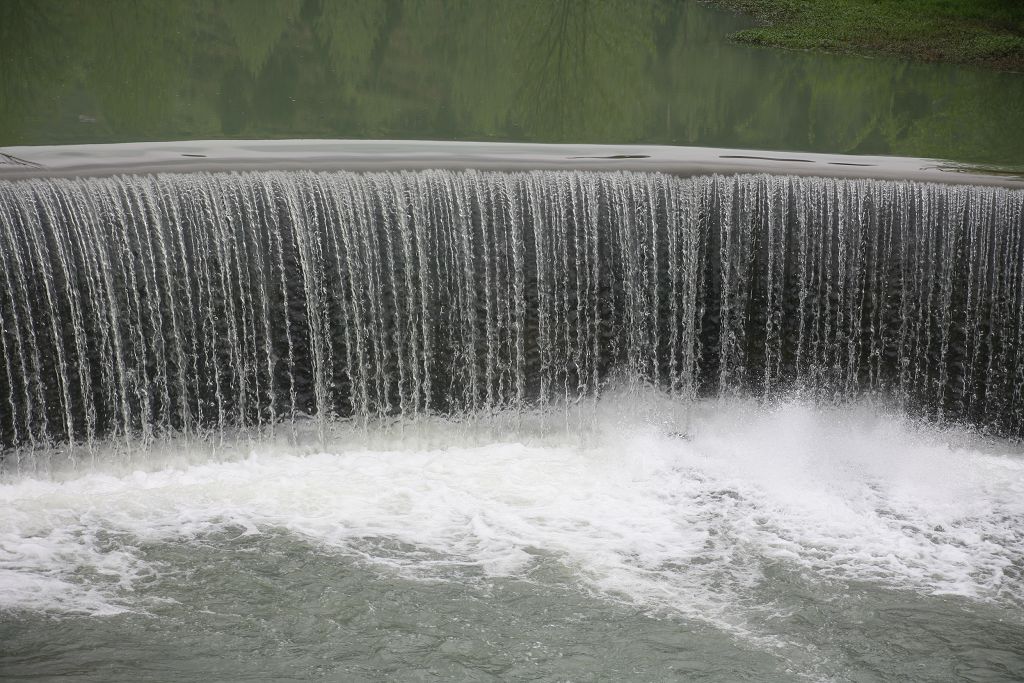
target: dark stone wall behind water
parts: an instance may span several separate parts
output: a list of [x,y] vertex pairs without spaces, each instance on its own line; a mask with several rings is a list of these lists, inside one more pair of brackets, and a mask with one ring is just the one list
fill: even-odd
[[531,172],[268,172],[175,174],[0,182],[0,447],[18,456],[58,443],[122,436],[142,446],[169,434],[215,435],[238,430],[266,434],[296,420],[453,414],[560,404],[598,393],[612,381],[643,382],[685,398],[726,393],[768,394],[796,390],[829,402],[877,391],[916,413],[983,425],[1008,436],[1024,434],[1024,191],[902,182],[753,175],[682,178],[653,173]]

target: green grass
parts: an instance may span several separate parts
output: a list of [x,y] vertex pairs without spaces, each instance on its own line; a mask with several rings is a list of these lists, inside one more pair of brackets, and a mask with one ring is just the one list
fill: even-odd
[[732,39],[744,43],[807,50],[820,50],[866,54],[885,53],[924,60],[972,64],[1003,70],[1024,71],[1024,0],[715,0],[719,5],[754,16],[765,25],[735,33]]

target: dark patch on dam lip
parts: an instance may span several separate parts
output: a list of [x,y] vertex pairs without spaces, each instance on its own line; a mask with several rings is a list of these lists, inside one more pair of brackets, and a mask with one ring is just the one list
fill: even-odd
[[845,166],[872,167],[877,165],[875,164],[860,163],[848,162],[836,162],[827,162],[831,165]]
[[650,155],[642,154],[615,154],[617,155],[595,156],[575,156],[567,157],[570,159],[643,159],[650,158]]
[[203,158],[207,158],[207,154],[189,153],[183,153],[180,155],[184,157]]
[[773,157],[759,156],[736,155],[719,155],[719,158],[724,159],[741,159],[762,160],[771,161],[790,162],[813,163],[815,162],[809,159]]

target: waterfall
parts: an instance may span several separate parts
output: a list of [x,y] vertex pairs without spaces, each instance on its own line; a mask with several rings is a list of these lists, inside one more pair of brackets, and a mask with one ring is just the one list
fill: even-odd
[[1024,190],[905,182],[749,175],[682,178],[658,173],[425,171],[372,173],[259,171],[0,181],[0,448],[9,464],[61,443],[90,446],[99,439],[124,438],[141,447],[173,434],[207,437],[237,430],[266,434],[297,421],[397,419],[562,405],[596,394],[619,378],[655,386],[680,397],[801,391],[830,402],[877,391],[924,415],[979,424],[1016,437],[1024,428]]

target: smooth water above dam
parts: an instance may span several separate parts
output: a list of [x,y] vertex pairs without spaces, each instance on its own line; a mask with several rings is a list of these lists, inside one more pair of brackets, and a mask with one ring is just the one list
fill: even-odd
[[615,382],[648,385],[681,397],[792,393],[827,401],[882,395],[912,413],[987,426],[1002,434],[1021,435],[1024,420],[1024,191],[908,182],[745,175],[680,178],[659,173],[434,171],[378,173],[268,171],[26,180],[0,182],[0,246],[2,343],[0,435],[7,468],[43,468],[52,446],[73,442],[86,458],[97,439],[127,439],[137,449],[165,436],[221,439],[238,432],[268,436],[311,419],[322,428],[339,418],[377,421],[573,404]]
[[0,145],[80,144],[192,139],[385,139],[689,145],[773,150],[936,157],[980,164],[1019,165],[1024,157],[1024,75],[888,58],[761,48],[737,44],[728,37],[757,23],[699,0],[522,0],[494,3],[453,0],[255,0],[240,2],[106,0],[102,8],[59,0],[7,0],[0,28],[0,61],[11,76],[0,81]]

